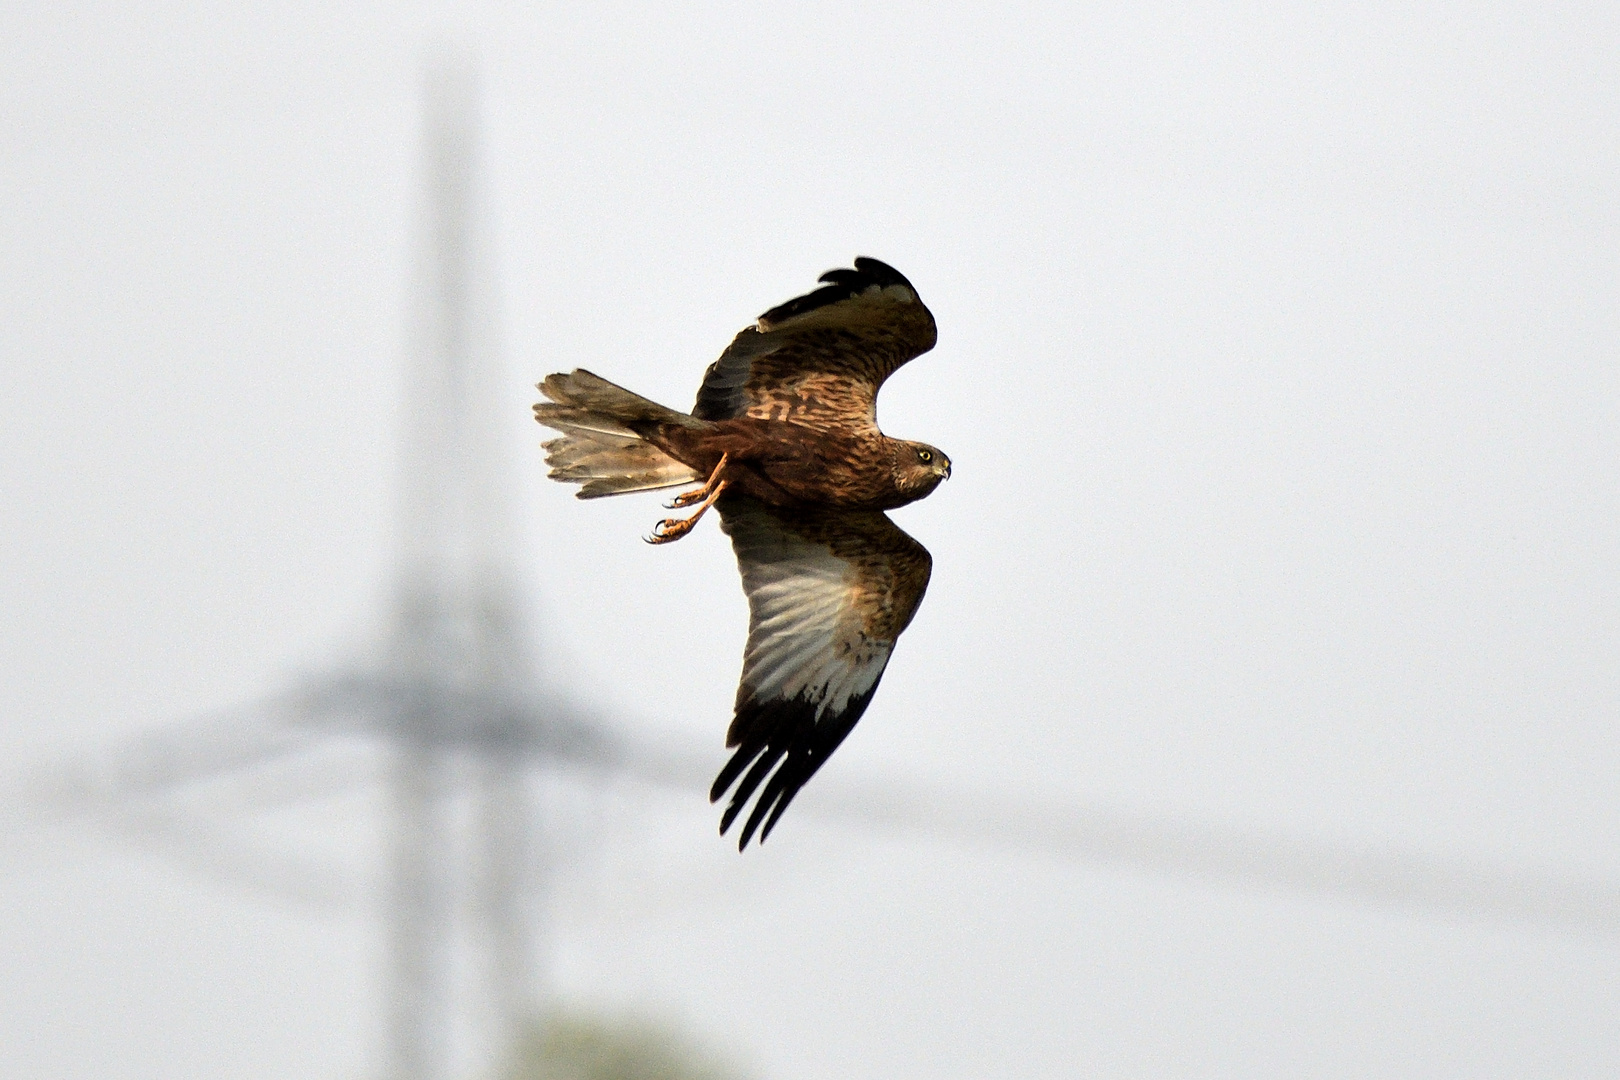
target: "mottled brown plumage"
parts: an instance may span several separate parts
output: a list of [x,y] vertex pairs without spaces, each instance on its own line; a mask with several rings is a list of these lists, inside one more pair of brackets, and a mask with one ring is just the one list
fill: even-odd
[[722,833],[758,793],[738,844],[767,836],[796,793],[852,729],[874,694],[896,639],[909,623],[928,585],[931,557],[882,513],[925,496],[950,474],[949,458],[929,445],[888,438],[876,425],[875,398],[885,378],[936,343],[936,325],[908,280],[878,260],[856,259],[854,268],[828,272],[823,287],[764,313],[709,367],[690,415],[656,404],[583,370],[549,376],[539,387],[549,400],[535,406],[536,418],[563,435],[545,444],[553,478],[581,484],[581,499],[699,482],[670,506],[699,506],[692,516],[660,521],[649,541],[662,544],[684,536],[712,505],[732,539],[751,613],[744,668],[726,744],[736,750],[710,792],[715,801],[737,785],[722,817]]

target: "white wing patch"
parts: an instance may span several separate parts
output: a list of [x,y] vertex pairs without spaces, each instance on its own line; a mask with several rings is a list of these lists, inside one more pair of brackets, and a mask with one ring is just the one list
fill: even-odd
[[734,752],[710,789],[712,802],[733,791],[720,823],[723,834],[753,799],[738,845],[744,848],[757,830],[762,841],[801,788],[852,731],[873,697],[895,642],[925,592],[931,561],[925,550],[882,515],[776,510],[747,497],[729,496],[718,503],[723,529],[732,539],[750,606],[750,628],[733,720],[726,738]]
[[751,610],[750,631],[741,681],[745,692],[760,700],[802,697],[816,706],[816,719],[828,711],[842,713],[851,698],[868,691],[885,669],[893,643],[873,640],[863,634],[854,601],[856,584],[854,568],[825,547],[782,532],[774,540],[771,561],[756,562],[743,576]]

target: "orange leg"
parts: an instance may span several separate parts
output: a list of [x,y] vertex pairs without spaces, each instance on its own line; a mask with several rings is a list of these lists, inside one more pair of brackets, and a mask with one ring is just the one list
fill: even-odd
[[727,463],[729,455],[723,452],[721,459],[704,484],[700,487],[681,494],[665,504],[665,509],[677,509],[692,505],[709,498],[710,494]]
[[648,543],[661,544],[675,541],[686,535],[720,496],[728,485],[729,481],[721,479],[714,483],[707,496],[694,514],[685,519],[667,518],[657,523],[654,527],[652,535],[645,538]]

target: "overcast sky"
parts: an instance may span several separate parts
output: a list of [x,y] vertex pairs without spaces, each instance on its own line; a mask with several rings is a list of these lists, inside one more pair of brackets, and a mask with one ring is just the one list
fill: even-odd
[[[829,767],[1140,813],[1620,882],[1620,15],[1614,5],[757,5],[395,6],[324,2],[195,6],[11,2],[0,13],[0,348],[6,391],[0,455],[0,752],[10,768],[54,761],[263,693],[361,649],[382,619],[389,580],[420,187],[421,72],[429,41],[452,38],[482,57],[485,223],[493,244],[511,486],[546,678],[629,723],[711,739],[719,762],[747,618],[729,546],[714,526],[659,550],[639,539],[663,512],[652,496],[583,504],[546,478],[528,405],[543,374],[582,365],[669,405],[689,406],[703,370],[739,327],[858,254],[884,258],[910,277],[939,320],[940,344],[884,388],[881,424],[950,453],[954,479],[895,519],[934,553],[934,582],[866,718]],[[618,793],[575,805],[580,857],[556,884],[548,979],[563,999],[667,1014],[771,1078],[1607,1077],[1620,1070],[1620,937],[1194,881],[863,830],[790,813],[764,849],[739,860],[705,805]],[[361,1077],[378,1062],[377,923],[361,914],[314,913],[83,831],[12,826],[0,844],[0,1074],[10,1077]]]

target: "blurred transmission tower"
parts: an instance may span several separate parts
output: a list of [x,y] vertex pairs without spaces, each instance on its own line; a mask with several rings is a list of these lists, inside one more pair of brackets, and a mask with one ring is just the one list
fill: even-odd
[[[500,415],[501,365],[493,337],[493,294],[478,224],[476,75],[469,60],[441,60],[429,68],[425,90],[425,196],[411,314],[397,560],[387,626],[371,663],[304,678],[275,695],[130,741],[52,776],[51,795],[77,807],[98,809],[135,832],[180,840],[206,861],[279,892],[329,902],[345,891],[334,868],[262,853],[242,859],[231,824],[219,829],[187,805],[190,795],[225,788],[239,801],[263,800],[265,774],[303,773],[290,790],[294,802],[380,778],[384,788],[386,958],[383,1075],[387,1080],[446,1080],[456,1069],[459,1032],[468,1031],[474,1059],[505,1053],[542,1003],[537,943],[545,851],[530,785],[537,764],[573,762],[601,771],[623,767],[623,743],[585,709],[537,685],[516,567],[499,433],[523,417]],[[359,739],[385,760],[380,774],[349,761],[322,783],[320,761]],[[654,759],[640,769],[656,777],[667,765]]]
[[429,73],[425,106],[426,226],[415,301],[399,523],[398,569],[391,635],[371,708],[393,745],[391,792],[393,831],[387,1018],[391,1076],[399,1080],[437,1080],[444,1068],[450,1036],[454,884],[448,877],[447,796],[458,757],[471,760],[478,799],[475,900],[487,931],[485,963],[496,1023],[505,1036],[535,999],[532,906],[528,901],[537,850],[529,835],[533,823],[521,763],[530,726],[545,710],[524,707],[533,680],[516,576],[506,559],[510,546],[499,465],[496,352],[490,339],[490,299],[475,225],[476,83],[470,67],[442,63]]
[[[537,761],[576,761],[600,767],[616,760],[613,739],[585,710],[538,687],[521,606],[499,433],[518,418],[499,416],[500,365],[492,337],[492,298],[477,226],[476,81],[471,63],[440,62],[429,70],[425,98],[425,213],[412,306],[396,573],[387,626],[371,663],[305,678],[278,695],[137,739],[67,775],[68,794],[144,831],[188,838],[190,848],[228,855],[232,840],[185,814],[187,793],[224,786],[249,799],[267,772],[309,769],[356,737],[383,757],[386,945],[383,1076],[388,1080],[446,1080],[456,1068],[459,1032],[469,1031],[475,1058],[505,1052],[540,1004],[537,938],[544,846],[529,783]],[[329,899],[336,876],[329,871],[305,872],[288,860],[226,858],[272,889]],[[368,778],[352,761],[334,776],[340,789]],[[306,783],[291,790],[294,801],[319,793]]]

